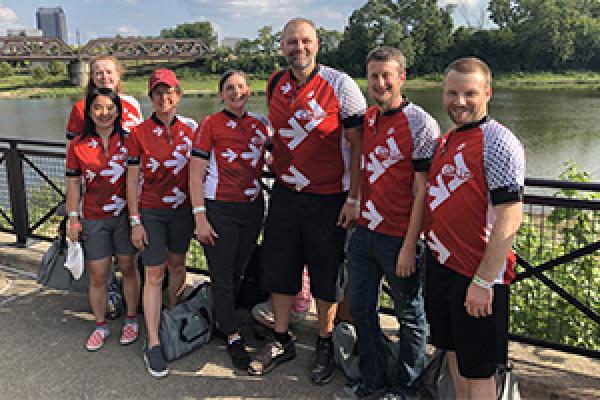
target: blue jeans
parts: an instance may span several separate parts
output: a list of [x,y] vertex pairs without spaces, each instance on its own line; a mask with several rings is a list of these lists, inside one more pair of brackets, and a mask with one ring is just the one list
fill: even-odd
[[[376,389],[387,385],[394,386],[399,385],[407,389],[414,389],[424,366],[427,329],[424,308],[422,277],[423,273],[422,268],[417,269],[416,273],[407,278],[396,277],[396,266],[397,258],[403,242],[403,238],[380,234],[359,226],[351,237],[348,252],[348,270],[349,274],[348,291],[351,313],[358,337],[359,366],[364,384],[369,388]],[[381,330],[377,308],[380,282],[384,274],[388,282],[394,303],[395,314],[399,324],[399,339],[398,382],[386,382],[386,357],[383,334]]]

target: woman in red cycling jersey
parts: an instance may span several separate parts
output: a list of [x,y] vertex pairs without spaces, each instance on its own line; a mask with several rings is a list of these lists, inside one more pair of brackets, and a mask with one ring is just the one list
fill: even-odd
[[[133,262],[135,251],[130,239],[130,233],[126,210],[126,189],[125,168],[128,156],[125,141],[128,134],[121,126],[122,109],[120,100],[116,92],[106,88],[95,88],[90,91],[85,99],[84,118],[84,127],[81,134],[72,140],[68,149],[66,169],[67,183],[68,236],[71,241],[82,239],[86,259],[90,273],[90,300],[96,323],[96,328],[89,337],[85,346],[88,351],[95,351],[102,347],[109,332],[105,318],[107,299],[107,279],[110,269],[110,261],[114,253],[124,278],[125,296],[127,303],[127,317],[121,336],[120,343],[124,345],[134,342],[139,334],[136,316],[139,288],[139,278]],[[84,186],[80,215],[80,197],[82,182]]]

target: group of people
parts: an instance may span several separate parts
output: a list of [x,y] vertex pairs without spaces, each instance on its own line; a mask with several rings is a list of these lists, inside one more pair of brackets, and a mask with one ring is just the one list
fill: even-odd
[[[289,329],[292,308],[307,269],[318,318],[318,334],[310,381],[317,385],[328,383],[334,370],[332,336],[339,294],[338,283],[342,263],[347,256],[348,284],[345,294],[358,338],[361,381],[350,382],[336,393],[337,398],[377,398],[387,394],[401,398],[413,395],[424,365],[428,326],[432,344],[447,351],[457,398],[495,399],[494,373],[507,354],[508,285],[514,276],[512,242],[521,221],[525,164],[523,146],[511,131],[487,115],[491,93],[491,73],[486,63],[476,58],[461,58],[450,64],[444,72],[443,105],[455,126],[442,138],[435,118],[403,96],[402,89],[406,79],[404,55],[397,49],[382,46],[370,52],[366,60],[368,92],[374,104],[370,109],[358,85],[344,72],[316,63],[319,42],[313,22],[297,17],[285,24],[280,48],[290,67],[274,72],[267,82],[268,119],[245,110],[251,91],[243,71],[227,71],[217,85],[225,108],[197,123],[175,113],[183,92],[172,70],[156,70],[149,79],[148,90],[154,113],[142,123],[138,102],[120,93],[120,65],[114,58],[105,56],[94,59],[85,99],[75,105],[68,124],[67,181],[68,235],[73,241],[82,238],[91,274],[90,298],[97,324],[86,344],[88,351],[100,349],[109,335],[105,320],[106,278],[114,255],[123,274],[127,312],[120,342],[125,345],[136,340],[139,332],[136,313],[140,283],[133,254],[140,250],[145,274],[142,300],[148,343],[144,356],[149,372],[157,378],[169,374],[158,336],[163,278],[169,269],[169,306],[176,305],[185,274],[185,256],[192,234],[202,243],[208,263],[218,328],[227,337],[227,349],[235,368],[260,376],[295,357],[295,345]],[[235,297],[261,230],[264,240],[260,254],[263,288],[271,292],[273,338],[251,358],[235,316]],[[387,382],[385,349],[377,311],[382,277],[389,283],[399,326],[399,381]],[[260,182],[265,163],[276,174],[263,227],[265,205]],[[419,238],[426,240],[425,271],[416,263]],[[356,226],[347,243],[347,229]]]

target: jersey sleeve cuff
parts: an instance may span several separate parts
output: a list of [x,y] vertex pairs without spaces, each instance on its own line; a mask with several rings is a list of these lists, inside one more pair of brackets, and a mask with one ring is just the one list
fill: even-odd
[[73,140],[77,135],[78,137],[78,134],[74,132],[68,131],[66,131],[66,139],[69,140]]
[[364,120],[364,115],[353,115],[344,119],[342,122],[344,128],[353,128],[362,125]]
[[192,148],[191,153],[192,156],[208,160],[210,157],[210,153],[201,149],[196,148]]
[[128,157],[127,161],[127,165],[130,166],[135,166],[140,165],[140,158],[138,157]]
[[425,172],[429,171],[431,163],[431,159],[427,158],[425,159],[413,159],[412,162],[413,168],[415,172]]
[[66,176],[69,177],[75,177],[80,176],[82,175],[82,171],[79,169],[68,169],[68,167],[65,171]]
[[491,203],[494,205],[517,202],[523,202],[524,190],[522,186],[517,187],[519,188],[513,188],[505,187],[491,190],[490,193]]

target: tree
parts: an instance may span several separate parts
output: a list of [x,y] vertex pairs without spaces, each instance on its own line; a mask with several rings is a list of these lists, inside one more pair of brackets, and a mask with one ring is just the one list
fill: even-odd
[[164,38],[200,38],[210,47],[216,47],[217,43],[217,38],[212,28],[211,24],[207,20],[202,22],[197,22],[180,24],[173,28],[166,28],[161,30],[160,36]]
[[12,76],[14,72],[12,66],[7,62],[5,61],[0,63],[0,78],[4,78]]
[[365,5],[352,13],[340,44],[340,55],[348,72],[354,75],[362,75],[364,71],[364,59],[370,50],[381,45],[385,45],[399,48],[406,55],[407,63],[416,72],[429,72],[439,68],[446,50],[450,44],[453,25],[451,16],[452,6],[438,7],[436,0],[416,0],[404,1],[382,0],[369,0]]

